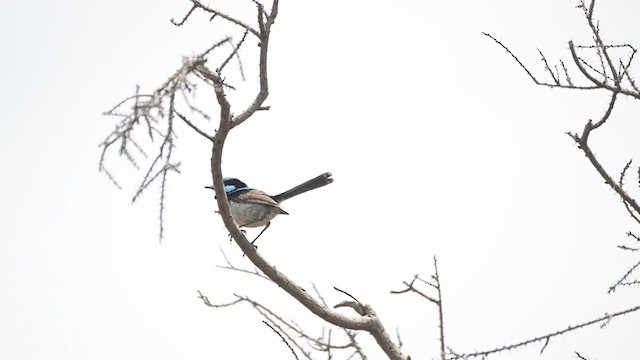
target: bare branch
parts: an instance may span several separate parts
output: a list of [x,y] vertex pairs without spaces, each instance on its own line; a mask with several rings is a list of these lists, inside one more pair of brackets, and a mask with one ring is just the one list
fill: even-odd
[[246,120],[258,110],[267,109],[262,105],[269,95],[267,65],[270,29],[274,22],[277,15],[279,2],[278,0],[274,0],[272,7],[271,12],[267,17],[266,23],[263,23],[264,13],[262,6],[258,7],[259,17],[261,24],[260,43],[259,66],[259,73],[260,87],[259,91],[251,105],[241,113],[233,119],[232,128],[239,125]]
[[214,138],[214,137],[208,134],[202,130],[200,129],[191,122],[183,115],[177,111],[173,112],[181,119],[191,128],[199,134],[204,137],[213,142]]
[[491,350],[462,354],[456,354],[448,358],[449,360],[474,358],[479,357],[484,357],[502,352],[514,350],[535,343],[543,341],[547,342],[549,339],[575,331],[579,329],[601,323],[607,323],[612,319],[621,316],[640,310],[640,306],[636,306],[625,310],[611,314],[605,314],[604,316],[574,326],[570,326],[565,329],[553,332],[517,343],[496,348]]
[[576,351],[575,354],[577,359],[582,360],[589,360]]
[[194,4],[183,18],[181,21],[177,22],[172,18],[171,20],[170,18],[171,23],[175,25],[176,26],[182,26],[187,20],[190,17],[194,10],[198,8],[199,7]]
[[401,339],[399,328],[396,328],[396,335],[399,348],[402,348],[403,344],[402,340]]
[[576,86],[571,84],[567,85],[559,84],[557,82],[551,83],[542,82],[537,79],[530,71],[511,50],[500,41],[490,34],[483,32],[482,34],[488,37],[500,46],[515,60],[531,79],[534,83],[541,86],[545,86],[553,88],[564,88],[577,89],[590,90],[597,89],[597,86]]
[[334,305],[334,308],[349,307],[353,309],[355,311],[361,316],[367,316],[369,310],[367,306],[355,301],[344,301]]
[[[224,68],[227,64],[233,57],[237,57],[239,61],[240,58],[237,55],[238,51],[245,40],[248,33],[248,30],[246,30],[243,35],[243,36],[236,46],[234,48],[233,52],[228,55],[230,56],[227,57],[216,71],[217,73],[221,73]],[[244,78],[244,72],[243,74],[241,63],[240,64],[240,70],[243,80]]]
[[260,38],[260,33],[254,29],[249,25],[237,19],[219,11],[208,7],[200,2],[196,0],[191,0],[194,6],[195,7],[200,8],[205,11],[220,17],[245,29],[253,33],[256,37]]
[[538,51],[541,57],[541,61],[542,61],[545,67],[545,71],[546,69],[549,73],[554,82],[555,85],[557,86],[561,85],[558,77],[554,74],[549,65],[545,56],[539,48]]
[[565,64],[561,59],[560,62],[560,63],[564,73],[566,82],[567,82],[569,86],[574,86],[574,85],[570,76],[568,72],[568,70]]
[[228,303],[216,304],[211,303],[207,296],[204,296],[198,289],[198,298],[202,300],[204,304],[210,307],[217,308],[229,307],[237,304],[243,301],[241,300],[243,299],[237,299],[234,301]]
[[219,304],[212,304],[207,297],[203,295],[199,291],[199,296],[207,306],[218,308],[228,307],[242,302],[250,304],[256,312],[260,314],[271,328],[278,332],[289,344],[291,348],[298,349],[301,354],[307,359],[312,360],[314,356],[298,341],[303,338],[314,351],[323,352],[330,354],[332,350],[338,350],[342,351],[354,349],[354,354],[358,354],[363,359],[367,359],[355,338],[355,333],[344,329],[346,335],[349,341],[345,343],[339,344],[332,342],[331,329],[326,336],[323,330],[321,337],[315,338],[310,336],[301,327],[294,323],[286,320],[262,304],[246,296],[235,295],[237,300],[232,302]]
[[640,265],[640,261],[638,261],[612,286],[609,288],[608,293],[611,293],[615,291],[619,286],[632,285],[636,283],[637,281],[628,282],[627,280],[631,275]]
[[[613,77],[614,85],[616,88],[620,88],[620,80],[612,60],[611,59],[608,52],[608,47],[604,43],[601,36],[599,28],[594,24],[593,19],[593,8],[596,0],[592,0],[592,1],[587,12],[587,7],[584,4],[584,0],[581,0],[582,7],[585,11],[585,15],[588,24],[592,31],[594,39],[595,45],[597,46],[599,54],[603,56],[605,60],[612,77]],[[603,73],[608,74],[605,68],[603,64]],[[607,78],[606,74],[605,76],[605,83]]]
[[627,281],[620,284],[622,286],[627,286],[640,285],[640,280],[634,280],[632,281]]
[[518,58],[515,54],[513,54],[509,48],[502,44],[502,42],[497,39],[490,34],[485,32],[482,32],[482,34],[490,38],[504,49],[520,66],[527,74],[536,84],[540,84],[540,83],[533,75],[528,69]]
[[[561,59],[560,64],[565,78],[566,84],[561,83],[559,67],[554,65],[555,71],[553,71],[544,54],[538,50],[546,72],[551,76],[551,82],[539,81],[511,50],[493,36],[487,33],[483,33],[504,49],[520,66],[536,84],[553,88],[559,88],[589,90],[594,89],[604,89],[640,99],[640,92],[629,74],[629,69],[634,58],[636,51],[634,47],[628,44],[612,45],[605,44],[601,36],[600,30],[593,18],[594,1],[588,6],[581,0],[578,7],[582,9],[592,34],[593,45],[574,45],[572,41],[569,42],[569,48],[574,64],[578,69],[592,85],[577,85],[572,79],[566,66]],[[616,70],[615,63],[610,54],[610,50],[616,48],[627,48],[632,52],[626,62],[619,60],[621,70]],[[584,59],[579,56],[576,49],[584,49],[593,50],[599,59],[601,71],[592,66]],[[623,87],[622,82],[626,78],[631,87],[630,89]],[[593,75],[590,71],[598,75]]]
[[[627,163],[621,172],[618,184],[620,188],[624,190],[624,179],[628,170],[629,170],[632,163],[632,159],[627,162]],[[640,219],[629,205],[628,203],[623,200],[623,203],[626,209],[629,214],[636,222],[640,224]]]
[[[443,307],[441,285],[438,270],[436,257],[434,255],[434,273],[431,277],[435,283],[428,282],[421,279],[418,274],[415,275],[410,283],[404,282],[402,283],[408,288],[396,291],[391,291],[392,294],[400,294],[410,292],[415,293],[437,306],[439,318],[439,329],[440,331],[439,336],[441,360],[445,360],[446,358],[444,330],[444,324]],[[436,290],[437,294],[435,298],[427,295],[423,292],[417,289],[415,286],[416,280],[432,287]]]
[[227,265],[225,266],[217,265],[216,267],[223,269],[228,270],[244,273],[245,273],[259,277],[265,280],[271,281],[271,279],[260,273],[255,268],[253,271],[246,269],[239,268],[232,264],[222,249],[220,249],[221,252],[225,260]]
[[[198,9],[223,19],[243,29],[245,34],[235,46],[228,37],[218,42],[198,56],[184,59],[181,67],[150,95],[135,95],[109,111],[109,115],[118,116],[120,121],[116,128],[102,143],[103,153],[99,166],[112,178],[103,163],[109,148],[118,148],[118,154],[139,168],[139,152],[146,158],[141,146],[133,139],[134,130],[141,128],[146,131],[149,142],[154,142],[158,136],[161,140],[156,152],[149,157],[150,167],[144,168],[145,174],[134,196],[134,200],[157,179],[161,179],[160,203],[161,237],[164,230],[163,223],[167,176],[170,171],[178,171],[179,163],[172,160],[175,135],[173,121],[176,116],[192,130],[212,142],[211,173],[220,215],[231,235],[248,259],[267,277],[313,313],[325,321],[342,328],[351,341],[345,345],[335,345],[330,332],[326,342],[320,341],[315,342],[309,337],[302,337],[319,348],[334,349],[338,346],[355,348],[354,355],[367,359],[355,339],[355,330],[367,331],[391,360],[409,359],[391,339],[378,316],[371,307],[356,300],[350,306],[363,315],[348,316],[316,299],[265,260],[247,240],[231,216],[222,180],[221,159],[225,141],[230,130],[243,123],[256,112],[269,109],[264,103],[269,95],[267,63],[271,29],[278,14],[279,0],[273,0],[269,12],[257,1],[257,27],[217,10],[208,7],[197,0],[190,0],[192,6],[180,21],[171,20],[177,26],[183,25]],[[259,42],[259,90],[249,106],[234,116],[226,92],[231,86],[225,82],[221,74],[233,57],[238,58],[239,50],[249,32],[257,37]],[[177,109],[175,93],[181,91],[188,108],[201,114],[189,101],[185,94],[193,92],[199,80],[213,87],[219,111],[219,123],[217,132],[213,135],[203,130]],[[292,349],[303,347],[282,329],[301,332],[299,328],[246,298],[240,297],[231,303],[212,304],[207,297],[198,292],[200,298],[205,305],[216,308],[232,306],[241,302],[249,302],[265,317],[266,323],[279,333]],[[207,66],[207,57],[210,52],[220,48],[224,44],[233,44],[233,49],[218,66]],[[227,258],[227,269],[245,272],[232,266]],[[132,111],[120,110],[134,102]],[[309,358],[307,352],[301,351]]]
[[231,37],[228,37],[228,36],[214,44],[203,52],[197,57],[204,59],[209,55],[208,54],[212,51],[226,43],[231,43]]
[[598,126],[606,121],[605,117],[596,124],[594,124],[590,119],[585,126],[581,136],[576,133],[566,133],[575,141],[596,170],[610,187],[622,198],[623,202],[632,208],[638,213],[640,213],[640,207],[635,199],[628,195],[624,189],[616,182],[615,182],[602,166],[593,153],[588,143],[588,139],[590,132]]
[[[403,283],[406,287],[405,289],[393,291],[390,291],[390,293],[395,294],[400,294],[410,292],[416,293],[417,294],[429,301],[437,305],[438,305],[438,300],[432,297],[427,295],[421,291],[414,287],[414,283],[418,280],[420,279],[418,274],[416,274],[412,280],[411,282],[407,283],[408,282],[403,282]],[[432,284],[427,283],[430,285]]]
[[[367,357],[363,350],[360,346],[358,341],[355,339],[356,333],[347,329],[341,328],[346,335],[350,340],[350,346],[355,349],[354,353],[348,358],[358,355],[362,360],[367,360]],[[315,284],[312,283],[312,287],[317,296],[320,300],[324,306],[328,306],[326,302],[321,294],[317,288]],[[401,348],[401,343],[399,343],[399,347]]]
[[[403,359],[407,358],[393,342],[383,326],[377,315],[372,309],[367,312],[369,316],[351,317],[346,316],[332,309],[317,301],[299,286],[260,256],[238,227],[230,213],[227,197],[223,186],[221,165],[223,148],[229,131],[246,120],[261,107],[268,95],[267,65],[267,55],[270,30],[278,11],[278,1],[274,0],[270,15],[260,25],[260,90],[253,103],[242,113],[232,120],[231,115],[230,105],[226,98],[223,85],[219,76],[205,68],[203,64],[198,64],[198,72],[213,82],[217,100],[220,107],[220,124],[213,145],[211,161],[212,178],[220,215],[231,235],[241,249],[252,263],[281,288],[312,312],[329,323],[348,329],[368,331],[375,339],[390,359]],[[259,19],[263,19],[263,11],[259,8]]]
[[334,291],[335,290],[349,297],[353,300],[358,303],[360,303],[360,301],[358,300],[353,296],[347,292],[336,287],[334,287]]
[[571,40],[569,43],[569,47],[574,63],[579,70],[590,82],[594,84],[594,88],[603,88],[615,93],[619,92],[625,95],[633,97],[640,100],[640,95],[639,91],[626,89],[621,87],[619,83],[615,85],[611,85],[606,82],[606,80],[601,81],[592,76],[589,72],[585,69],[583,60],[579,58],[576,52],[576,48]]
[[272,326],[267,322],[263,320],[262,322],[266,325],[275,333],[279,336],[283,343],[285,343],[293,355],[296,360],[300,360],[299,359],[293,348],[291,347],[287,341],[280,332],[279,332]]
[[[629,44],[612,45],[604,43],[598,21],[594,17],[595,0],[591,0],[588,4],[583,0],[579,0],[579,7],[583,12],[590,31],[592,44],[588,45],[575,45],[572,40],[568,42],[569,51],[574,65],[590,86],[577,86],[570,76],[569,71],[561,59],[560,64],[567,85],[562,84],[557,65],[554,74],[543,53],[539,51],[545,70],[551,76],[552,82],[544,83],[537,80],[532,74],[510,50],[492,36],[485,34],[501,46],[525,71],[530,78],[538,85],[574,89],[601,89],[610,93],[610,98],[606,111],[598,121],[588,120],[581,134],[575,133],[567,133],[577,144],[608,186],[612,188],[621,199],[629,214],[636,222],[640,223],[640,208],[637,201],[625,191],[625,177],[631,166],[631,160],[625,165],[617,182],[604,168],[590,147],[589,138],[592,131],[598,129],[610,119],[620,94],[640,100],[640,92],[631,75],[630,70],[637,50]],[[475,357],[483,357],[505,351],[514,349],[538,342],[544,342],[540,352],[544,351],[552,338],[578,329],[596,324],[607,325],[612,318],[625,315],[638,310],[639,306],[613,314],[607,314],[603,317],[515,344],[503,346],[492,350],[467,354],[458,354],[451,351],[452,359]],[[609,294],[619,286],[636,285],[640,281],[629,278],[640,265],[640,261],[632,266],[614,285],[609,288]],[[626,60],[613,58],[612,54],[618,49],[629,50],[630,54]],[[634,252],[640,250],[619,244],[618,248]],[[637,238],[632,233],[628,231],[627,236]],[[590,58],[595,58],[594,65],[589,62]],[[579,359],[587,359],[576,352]],[[640,182],[640,167],[637,175]]]

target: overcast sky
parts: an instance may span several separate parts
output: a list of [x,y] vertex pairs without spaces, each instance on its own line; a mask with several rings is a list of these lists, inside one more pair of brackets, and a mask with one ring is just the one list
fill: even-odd
[[[446,344],[459,352],[488,349],[534,337],[636,305],[640,288],[626,288],[608,296],[607,289],[637,260],[615,246],[630,243],[624,233],[637,230],[621,204],[565,132],[582,130],[585,121],[602,115],[608,99],[603,92],[574,92],[536,87],[504,51],[480,32],[490,32],[506,44],[543,78],[537,47],[553,62],[569,59],[567,41],[589,41],[589,33],[576,1],[432,1],[282,1],[270,44],[270,111],[258,114],[231,134],[225,151],[223,171],[273,195],[325,171],[332,171],[336,183],[288,201],[283,206],[291,215],[278,217],[260,240],[259,252],[269,261],[304,287],[313,281],[331,304],[345,299],[331,288],[336,285],[373,306],[392,333],[399,327],[406,353],[419,360],[438,357],[436,309],[416,296],[388,294],[416,274],[430,275],[433,255],[438,257],[443,288]],[[323,325],[276,287],[256,278],[215,268],[224,262],[220,249],[238,266],[251,265],[228,239],[210,191],[209,145],[183,125],[176,128],[182,175],[169,178],[164,242],[158,244],[158,188],[149,189],[135,205],[130,200],[143,175],[115,156],[107,162],[125,188],[119,191],[98,168],[101,141],[114,129],[116,119],[101,114],[136,90],[151,92],[181,65],[182,57],[195,55],[230,33],[200,13],[183,27],[174,27],[168,19],[182,17],[189,8],[189,1],[160,2],[147,0],[6,2],[0,3],[0,165],[0,359],[96,359],[291,358],[289,351],[248,306],[214,311],[197,299],[198,289],[215,302],[231,301],[234,293],[250,296],[315,331]],[[501,359],[574,359],[574,350],[592,359],[639,359],[640,313],[552,340],[541,357],[539,344],[495,357]],[[622,99],[609,124],[590,138],[595,151],[612,174],[618,174],[630,157],[639,158],[637,101]],[[595,5],[606,42],[640,45],[639,4],[616,0]],[[253,46],[242,50],[248,81],[234,83],[242,89],[231,97],[236,114],[247,103],[244,94],[256,88]],[[209,3],[251,22],[256,20],[250,0]],[[213,115],[218,111],[210,91],[197,95]],[[383,358],[382,352],[362,333],[371,360]],[[215,121],[204,126],[213,132]]]

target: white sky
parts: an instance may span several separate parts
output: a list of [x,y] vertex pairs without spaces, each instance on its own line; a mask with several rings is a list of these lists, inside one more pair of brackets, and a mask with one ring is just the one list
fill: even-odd
[[[260,253],[303,286],[315,282],[331,304],[344,300],[332,287],[342,288],[374,307],[390,331],[399,326],[407,354],[418,360],[438,357],[436,309],[412,295],[389,295],[415,273],[431,274],[433,255],[438,257],[443,285],[447,344],[460,352],[488,349],[542,334],[637,304],[639,288],[624,289],[607,296],[606,289],[636,261],[615,247],[628,241],[624,233],[637,230],[613,192],[607,188],[565,132],[581,130],[586,119],[600,117],[608,100],[605,94],[536,88],[508,55],[480,33],[487,30],[505,43],[542,76],[537,46],[552,60],[569,59],[567,40],[589,40],[586,25],[574,1],[461,1],[451,2],[394,1],[284,1],[272,35],[270,111],[259,114],[232,134],[225,152],[224,173],[274,194],[325,171],[333,172],[336,183],[285,203],[290,216],[277,218],[260,240]],[[133,92],[136,84],[151,92],[180,66],[181,58],[200,52],[226,34],[201,15],[178,29],[168,19],[182,17],[189,7],[188,1],[65,1],[5,2],[0,3],[0,97],[3,101],[0,122],[0,359],[291,358],[289,352],[248,306],[219,311],[206,308],[196,297],[198,289],[217,302],[230,301],[235,293],[248,295],[317,330],[321,325],[275,287],[253,278],[216,269],[222,262],[219,247],[238,265],[249,265],[227,238],[210,193],[202,188],[209,183],[209,146],[183,126],[178,128],[182,176],[170,178],[165,241],[158,245],[158,192],[148,191],[138,204],[129,201],[142,174],[132,174],[118,158],[110,161],[127,187],[120,192],[98,170],[99,144],[114,126],[114,120],[100,114]],[[640,313],[614,321],[603,330],[597,327],[552,340],[541,358],[539,344],[494,358],[523,359],[572,359],[576,350],[592,359],[639,359]],[[592,146],[615,175],[629,158],[638,156],[637,102],[623,98],[610,124],[592,136]],[[639,45],[638,4],[617,0],[596,4],[605,40]],[[210,3],[241,17],[246,6],[236,0]],[[368,346],[371,360],[384,356],[375,346]],[[242,55],[248,69],[253,60],[248,46]],[[254,72],[239,86],[255,87]],[[204,91],[199,100],[214,102]],[[238,94],[236,110],[245,104]]]

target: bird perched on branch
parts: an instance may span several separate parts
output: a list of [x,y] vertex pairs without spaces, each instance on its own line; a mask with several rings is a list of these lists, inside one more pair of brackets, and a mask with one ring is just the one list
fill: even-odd
[[[289,215],[280,205],[285,200],[306,192],[329,184],[333,182],[332,174],[328,172],[307,181],[284,192],[277,195],[272,196],[260,190],[250,188],[243,182],[236,178],[224,178],[225,191],[229,202],[230,211],[238,226],[250,228],[264,226],[264,228],[252,242],[253,243],[262,235],[270,225],[270,221],[278,214]],[[205,188],[213,189],[212,185]]]

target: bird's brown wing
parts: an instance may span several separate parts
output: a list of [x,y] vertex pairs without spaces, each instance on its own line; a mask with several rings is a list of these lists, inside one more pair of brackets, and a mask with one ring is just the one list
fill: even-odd
[[237,202],[243,203],[260,204],[280,209],[282,213],[286,213],[280,207],[279,203],[262,191],[253,189],[239,194],[238,195],[235,200]]

